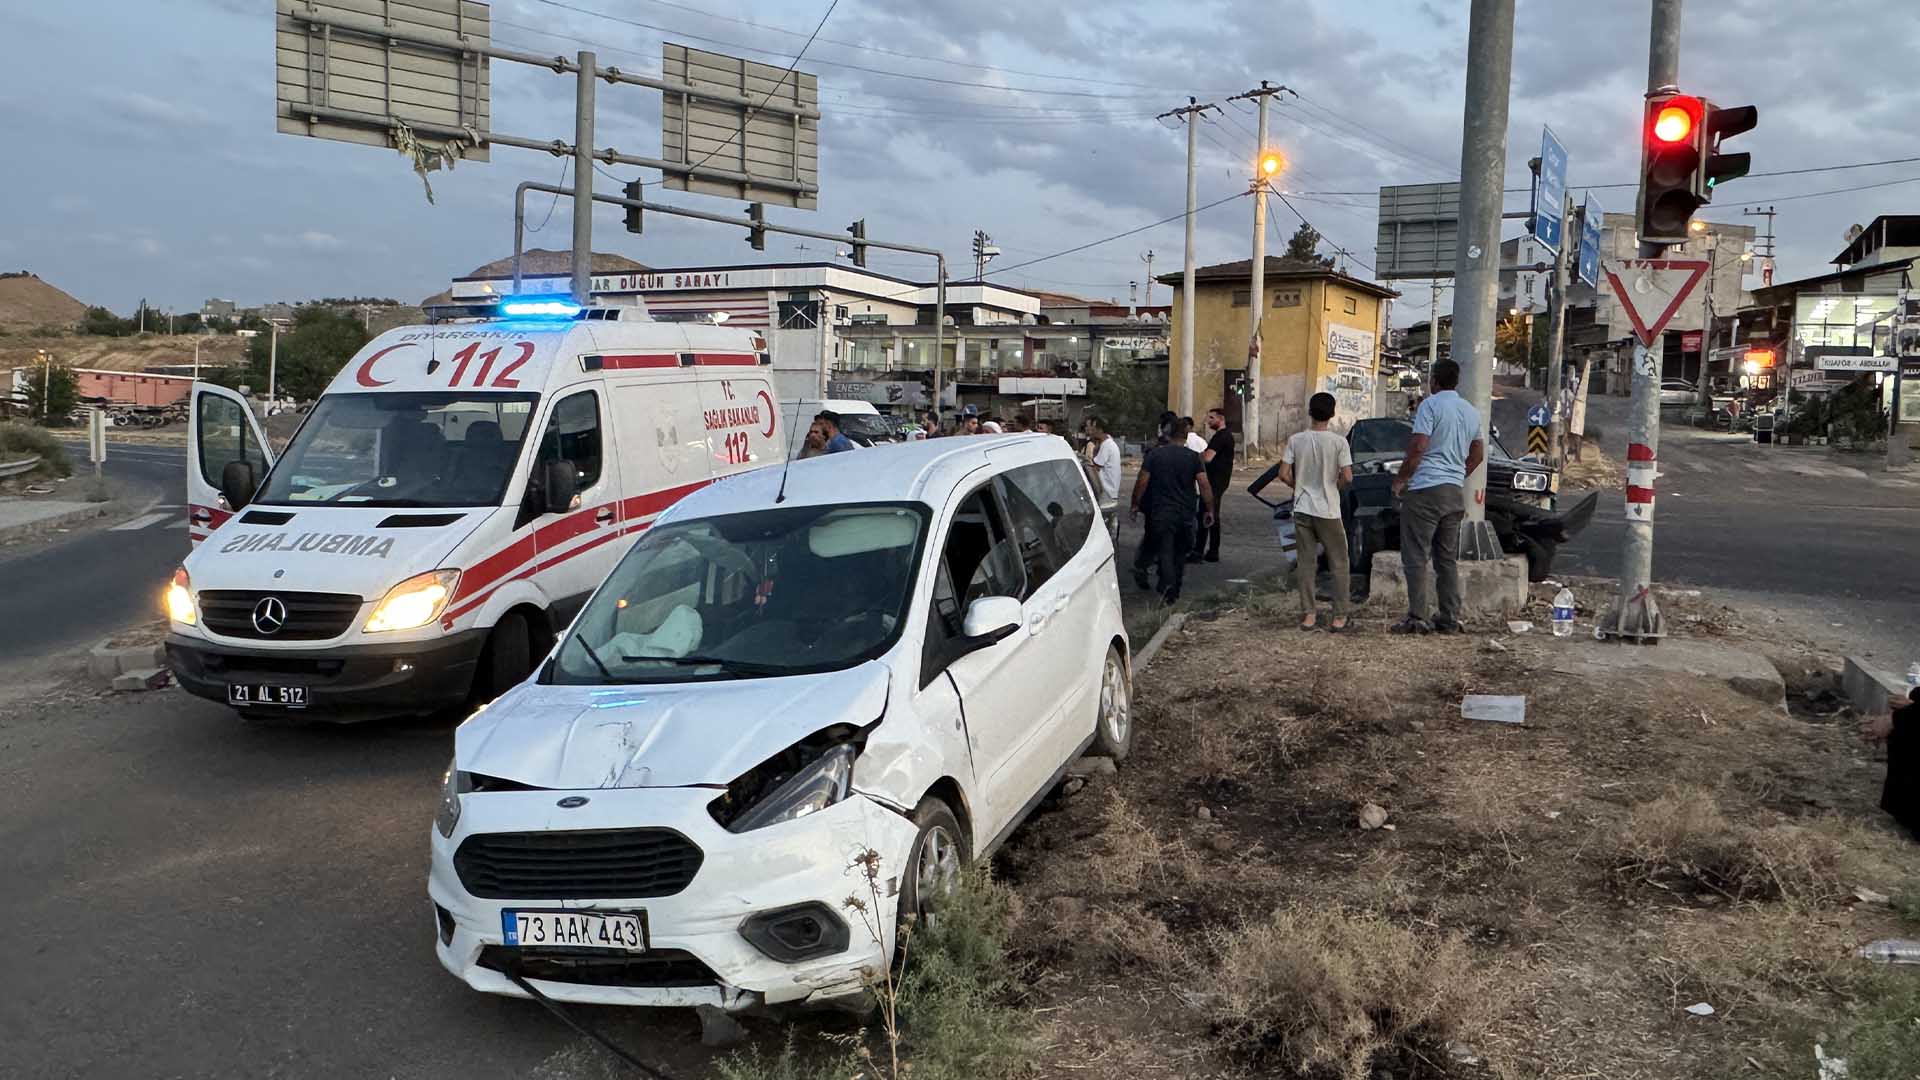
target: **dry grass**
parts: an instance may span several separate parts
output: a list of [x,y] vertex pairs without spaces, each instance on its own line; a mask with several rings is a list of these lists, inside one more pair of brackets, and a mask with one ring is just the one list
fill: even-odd
[[1294,905],[1276,911],[1268,919],[1214,935],[1214,1022],[1236,1051],[1257,1063],[1304,1074],[1320,1073],[1348,1080],[1367,1080],[1377,1063],[1408,1057],[1443,1060],[1448,1041],[1477,1038],[1497,1013],[1495,982],[1460,935],[1420,935],[1379,917]]
[[1157,833],[1126,798],[1116,793],[1109,798],[1102,816],[1102,827],[1096,842],[1097,857],[1090,861],[1091,872],[1096,881],[1108,892],[1135,893],[1148,883],[1162,886],[1188,884],[1200,876],[1192,850],[1179,840],[1167,840]]
[[1843,848],[1828,831],[1785,823],[1763,828],[1729,821],[1712,791],[1686,786],[1634,807],[1619,837],[1617,877],[1679,893],[1710,892],[1732,900],[1789,899],[1811,903],[1838,897],[1845,892],[1840,876]]

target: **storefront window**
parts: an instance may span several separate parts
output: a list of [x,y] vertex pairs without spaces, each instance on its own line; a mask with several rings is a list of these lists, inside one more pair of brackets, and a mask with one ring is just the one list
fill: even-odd
[[1796,300],[1795,326],[1796,339],[1803,348],[1874,348],[1876,335],[1884,342],[1896,300],[1892,295],[1802,295]]

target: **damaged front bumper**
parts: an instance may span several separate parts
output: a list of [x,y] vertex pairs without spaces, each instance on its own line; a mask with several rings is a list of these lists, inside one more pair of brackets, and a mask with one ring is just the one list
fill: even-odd
[[[910,819],[857,793],[810,816],[737,835],[721,827],[706,810],[716,790],[703,788],[635,788],[575,792],[543,791],[488,792],[462,795],[462,812],[451,839],[433,831],[429,892],[435,907],[436,953],[444,967],[478,991],[524,997],[509,971],[556,1001],[670,1007],[708,1006],[736,1013],[775,1007],[845,1006],[864,997],[867,977],[892,955],[899,876],[918,830]],[[671,895],[622,898],[601,896],[557,898],[550,887],[536,897],[476,896],[462,876],[461,846],[475,836],[536,834],[534,843],[566,843],[566,832],[670,829],[699,849],[698,869]],[[643,912],[647,934],[644,951],[507,945],[501,913],[513,910]],[[779,959],[787,950],[765,928],[791,911],[831,926],[824,945],[801,951],[803,959]],[[870,848],[881,855],[877,899],[854,858]],[[564,860],[542,869],[543,880],[564,883],[570,871]],[[483,892],[499,892],[468,860],[466,871]],[[583,797],[586,802],[569,809],[556,804]],[[865,905],[864,914],[846,903],[851,897]]]

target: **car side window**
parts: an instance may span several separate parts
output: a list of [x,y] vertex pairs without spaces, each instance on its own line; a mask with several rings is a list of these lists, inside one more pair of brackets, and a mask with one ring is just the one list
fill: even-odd
[[1024,597],[1026,590],[1024,566],[990,485],[982,485],[959,503],[934,566],[934,585],[926,639],[922,652],[922,687],[940,673],[957,656],[967,604],[986,596]]
[[198,412],[199,467],[206,482],[217,489],[221,486],[225,466],[231,462],[244,461],[251,465],[256,480],[264,479],[266,468],[264,451],[254,436],[243,406],[224,396],[208,393],[200,396]]
[[553,410],[541,442],[533,476],[537,479],[548,461],[563,460],[574,464],[577,477],[576,490],[584,492],[597,483],[602,471],[602,436],[596,393],[590,390],[574,394],[559,401]]

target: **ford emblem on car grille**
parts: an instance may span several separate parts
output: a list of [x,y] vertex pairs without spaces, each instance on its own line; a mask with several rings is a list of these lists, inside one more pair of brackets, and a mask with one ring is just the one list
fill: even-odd
[[587,804],[590,800],[586,797],[576,795],[565,797],[557,801],[556,805],[561,808],[569,809],[576,808]]
[[252,623],[255,629],[263,635],[275,634],[284,627],[287,620],[287,610],[283,601],[276,596],[268,596],[259,601],[252,612]]

